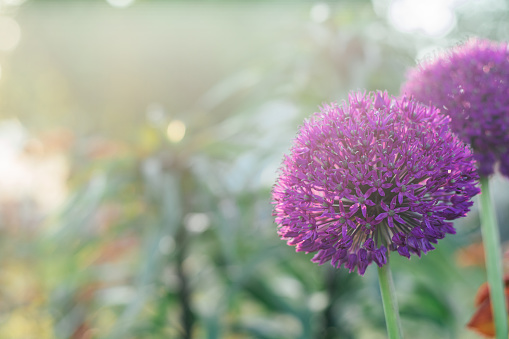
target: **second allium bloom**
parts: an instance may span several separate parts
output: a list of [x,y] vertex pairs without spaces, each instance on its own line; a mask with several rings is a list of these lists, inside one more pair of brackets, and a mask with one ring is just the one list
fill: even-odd
[[464,216],[472,204],[471,198],[480,191],[476,186],[477,177],[471,151],[449,130],[449,118],[438,114],[436,109],[422,105],[408,98],[397,99],[389,97],[386,93],[351,93],[348,103],[326,105],[302,126],[289,155],[285,157],[273,192],[274,210],[279,235],[298,251],[317,252],[312,260],[321,264],[330,261],[335,268],[343,265],[351,271],[357,269],[361,275],[373,261],[380,267],[387,263],[388,249],[407,257],[413,254],[420,255],[434,249],[433,245],[448,233],[455,233],[451,220]]
[[426,104],[431,104],[441,109],[443,113],[449,115],[452,120],[451,126],[454,132],[458,134],[463,141],[470,143],[473,148],[480,176],[488,176],[494,172],[495,163],[499,161],[501,173],[509,178],[509,44],[485,40],[471,39],[465,44],[455,47],[409,71],[407,76],[408,80],[403,86],[402,92],[411,95]]

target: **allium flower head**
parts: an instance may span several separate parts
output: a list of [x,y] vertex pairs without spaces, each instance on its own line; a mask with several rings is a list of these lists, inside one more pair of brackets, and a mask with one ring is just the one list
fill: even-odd
[[500,172],[509,177],[509,52],[507,43],[497,43],[484,40],[471,39],[466,43],[450,50],[410,71],[407,76],[408,80],[402,87],[402,92],[413,96],[418,100],[426,104],[432,104],[451,117],[451,128],[463,141],[471,144],[478,164],[480,175],[487,176],[493,173],[495,163],[500,161]]
[[387,263],[387,251],[395,251],[408,258],[413,254],[420,255],[434,249],[433,244],[449,233],[455,233],[451,220],[465,215],[472,203],[470,198],[479,192],[475,184],[477,177],[471,151],[448,129],[449,118],[438,114],[437,110],[405,97],[401,99],[391,98],[385,93],[351,93],[348,103],[326,105],[302,125],[289,154],[284,158],[277,181],[273,189],[274,214],[279,228],[277,233],[298,251],[317,252],[312,260],[320,264],[330,261],[332,265],[339,268],[342,264],[352,272],[356,269],[361,276],[373,261],[380,267]]

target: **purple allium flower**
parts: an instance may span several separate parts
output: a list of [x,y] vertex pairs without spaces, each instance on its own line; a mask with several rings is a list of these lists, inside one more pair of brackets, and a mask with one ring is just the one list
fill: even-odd
[[322,264],[328,261],[337,268],[344,264],[352,272],[357,268],[361,276],[373,260],[380,267],[387,263],[388,249],[409,258],[411,254],[420,255],[434,249],[433,245],[448,233],[455,233],[451,220],[465,215],[472,203],[470,198],[479,192],[475,182],[478,178],[470,148],[462,143],[449,129],[449,117],[438,114],[438,110],[405,97],[398,99],[389,97],[387,93],[350,93],[348,103],[326,105],[305,122],[294,142],[290,155],[285,156],[273,191],[274,215],[279,228],[277,233],[298,251],[317,252],[312,261]]
[[413,95],[415,99],[427,104],[431,104],[440,109],[451,117],[451,128],[463,141],[471,144],[474,151],[474,156],[477,161],[480,175],[487,176],[493,173],[495,163],[500,162],[500,171],[504,175],[509,177],[509,52],[507,43],[496,43],[485,40],[471,39],[466,43],[450,50],[410,71],[407,75],[408,81],[402,86],[402,93]]

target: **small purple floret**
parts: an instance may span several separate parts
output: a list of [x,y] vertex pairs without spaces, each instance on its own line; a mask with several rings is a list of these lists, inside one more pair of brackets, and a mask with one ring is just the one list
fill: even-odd
[[451,128],[463,141],[471,144],[477,164],[480,176],[488,176],[494,172],[494,166],[498,161],[500,172],[509,178],[509,54],[508,43],[498,43],[485,40],[471,39],[467,43],[452,49],[408,72],[407,76],[408,80],[402,87],[402,92],[411,95],[416,99],[426,104],[432,104],[451,117]]
[[450,220],[464,216],[472,205],[471,198],[480,191],[476,186],[477,175],[471,150],[449,130],[449,117],[440,115],[437,109],[426,106],[406,97],[399,99],[389,97],[387,93],[351,93],[348,103],[326,105],[303,124],[290,152],[284,159],[273,191],[274,211],[279,235],[298,251],[316,252],[312,260],[320,264],[330,261],[332,265],[339,268],[343,265],[352,272],[356,269],[361,276],[373,261],[381,267],[387,263],[388,249],[406,257],[415,254],[419,256],[433,249],[438,240],[455,231]]

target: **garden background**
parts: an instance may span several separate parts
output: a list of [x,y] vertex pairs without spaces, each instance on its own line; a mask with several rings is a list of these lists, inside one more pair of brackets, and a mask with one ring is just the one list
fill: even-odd
[[[352,89],[385,90],[396,96],[408,68],[442,50],[476,36],[500,41],[509,39],[509,3],[501,0],[392,0],[318,2],[304,1],[166,1],[146,0],[70,1],[0,0],[0,339],[174,338],[358,338],[367,339],[386,338],[385,323],[375,268],[369,267],[364,277],[310,262],[312,255],[297,253],[278,238],[271,214],[270,194],[283,154],[288,151],[299,125],[324,102],[342,101]],[[474,295],[485,280],[477,204],[469,215],[455,223],[459,234],[442,239],[436,249],[419,260],[393,256],[391,260],[404,331],[413,338],[480,338],[464,326],[475,312]],[[492,181],[503,241],[509,240],[509,182],[497,176]]]

